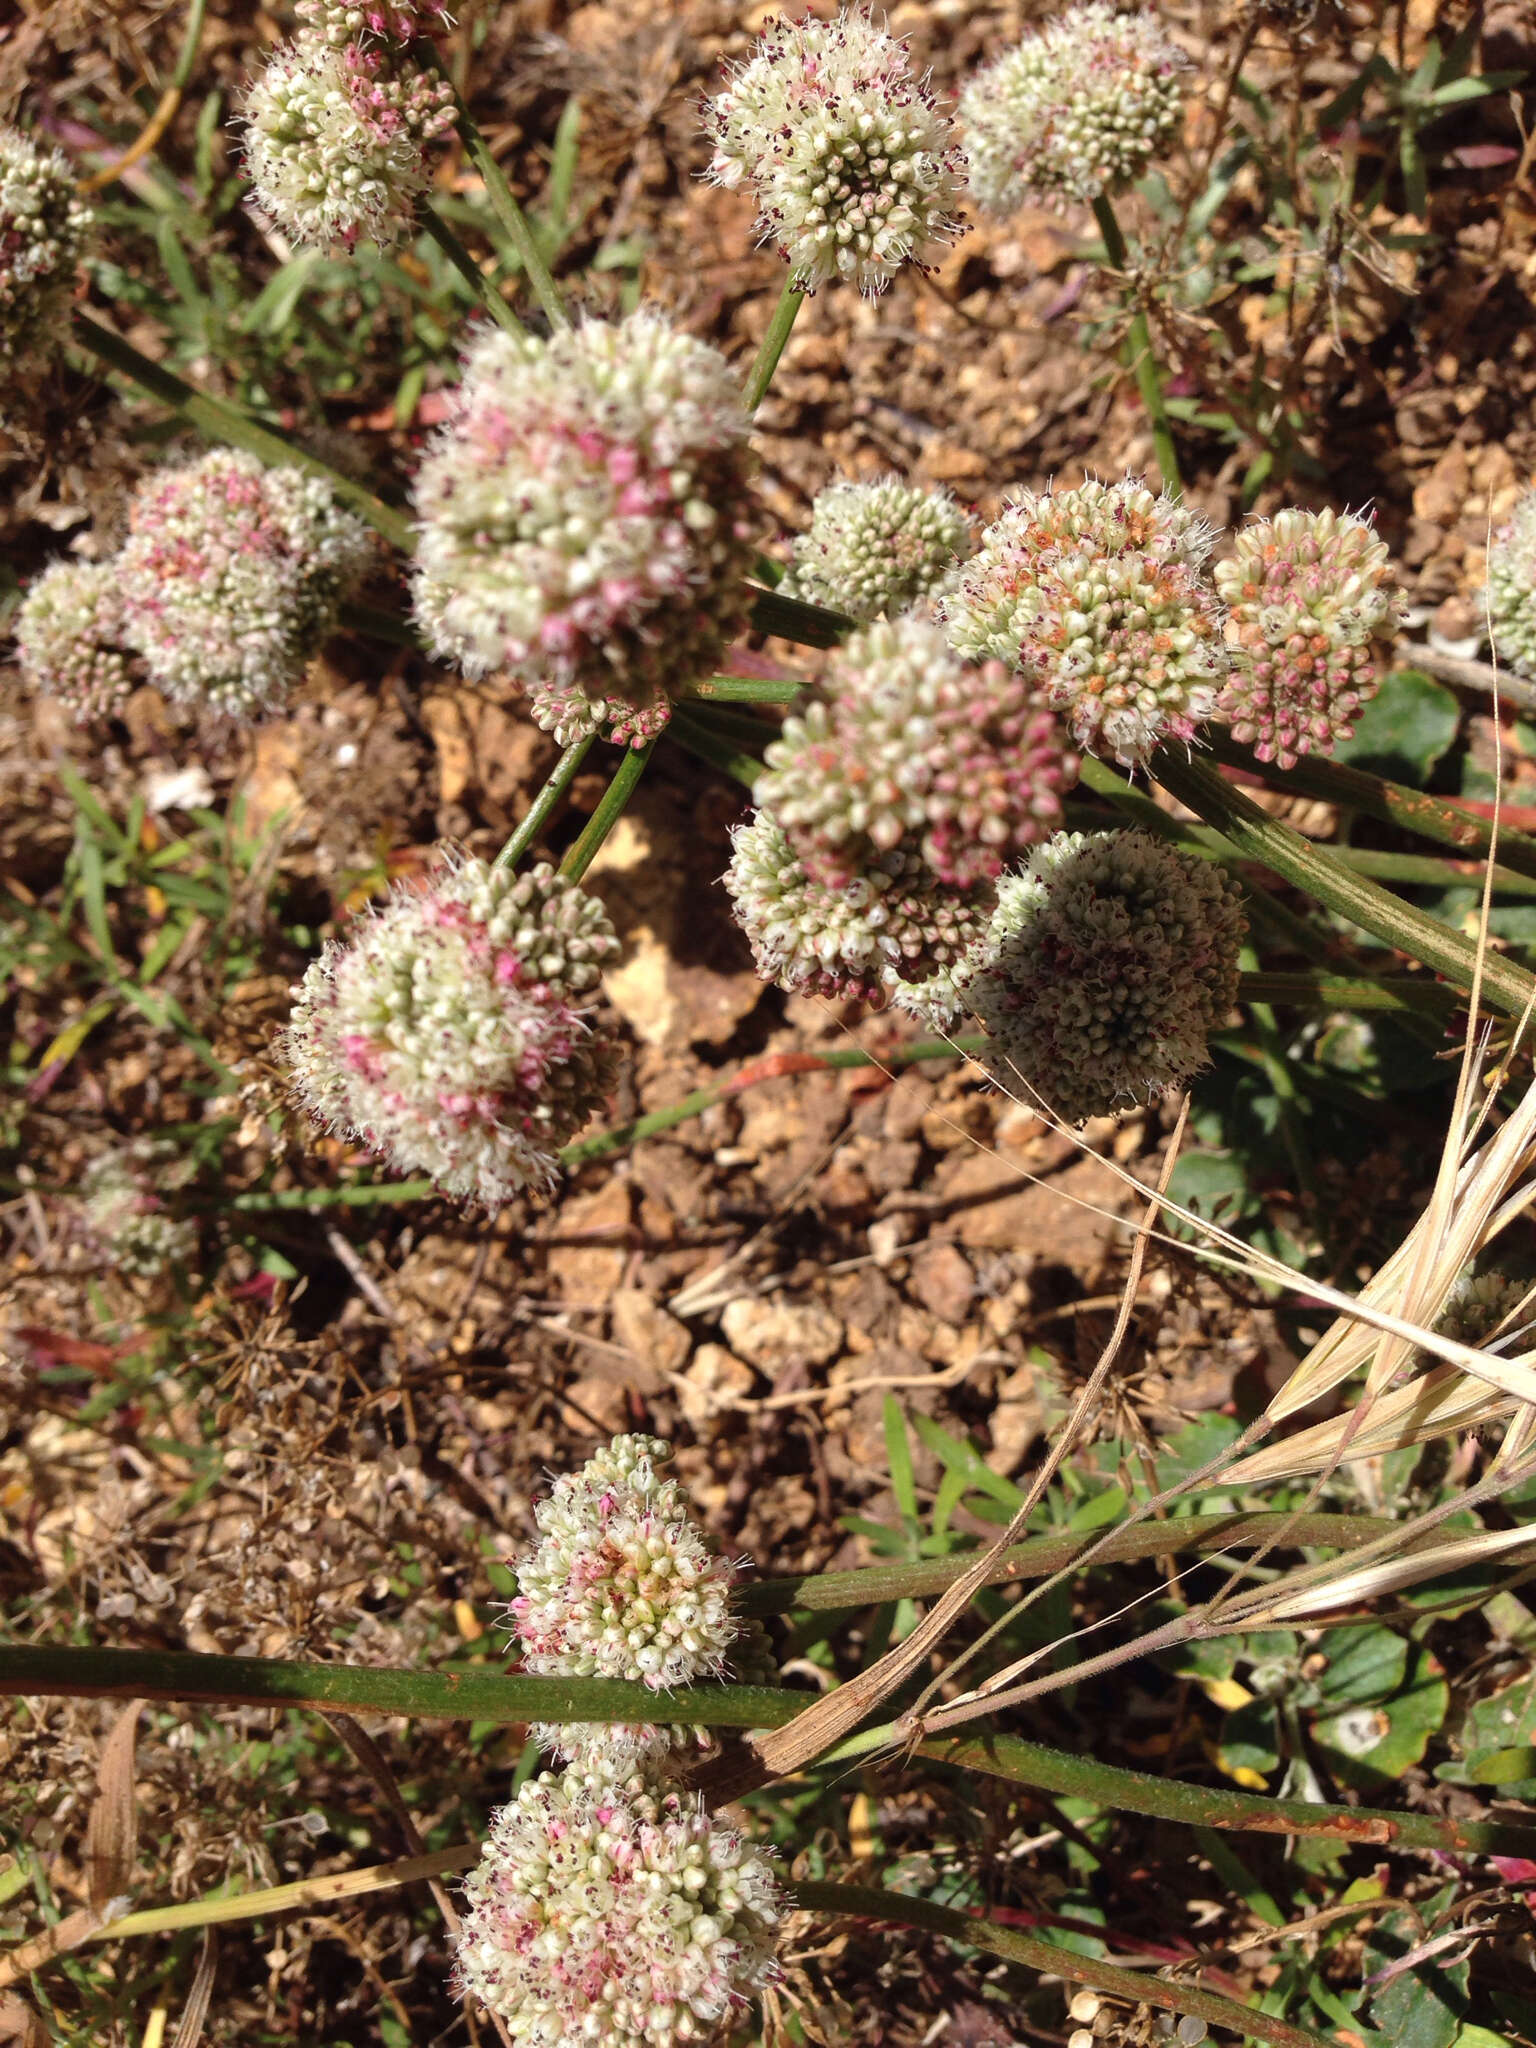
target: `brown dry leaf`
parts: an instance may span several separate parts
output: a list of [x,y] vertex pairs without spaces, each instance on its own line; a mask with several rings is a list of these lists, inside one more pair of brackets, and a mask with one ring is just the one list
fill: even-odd
[[86,1838],[85,1861],[91,1905],[99,1910],[130,1889],[137,1848],[137,1812],[134,1787],[134,1770],[138,1720],[145,1702],[133,1701],[124,1709],[103,1745],[97,1777],[98,1793],[90,1812]]
[[204,1928],[202,1945],[196,1973],[171,2048],[196,2048],[204,2031],[214,1985],[218,1955],[218,1944],[215,1928],[209,1926]]
[[85,1907],[72,1912],[34,1939],[8,1950],[0,1963],[0,1991],[38,1971],[58,1956],[81,1946],[102,1927],[102,1913],[94,1907]]
[[33,2007],[16,1993],[8,1993],[0,1997],[0,2043],[14,2043],[19,2048],[50,2048],[50,2034]]

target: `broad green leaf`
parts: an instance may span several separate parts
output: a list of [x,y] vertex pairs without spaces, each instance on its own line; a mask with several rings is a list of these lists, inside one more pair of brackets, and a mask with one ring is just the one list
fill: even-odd
[[1342,1706],[1381,1700],[1400,1689],[1407,1671],[1408,1643],[1385,1627],[1368,1624],[1334,1630],[1326,1640],[1327,1665],[1318,1687],[1329,1706]]
[[1256,1699],[1224,1716],[1217,1754],[1218,1764],[1224,1772],[1249,1789],[1264,1790],[1269,1775],[1278,1768],[1280,1762],[1278,1720],[1273,1701]]
[[1423,1649],[1415,1651],[1403,1688],[1385,1700],[1351,1706],[1314,1722],[1312,1740],[1333,1776],[1344,1784],[1363,1791],[1378,1791],[1422,1759],[1431,1737],[1439,1731],[1448,1710],[1449,1693],[1437,1661]]
[[1334,760],[1419,789],[1426,788],[1431,773],[1457,737],[1461,713],[1454,693],[1419,670],[1405,669],[1389,673],[1376,697],[1367,704],[1357,719],[1353,738],[1335,745]]

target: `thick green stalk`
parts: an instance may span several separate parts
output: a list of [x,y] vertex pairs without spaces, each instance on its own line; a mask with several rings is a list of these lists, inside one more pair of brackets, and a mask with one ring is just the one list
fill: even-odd
[[508,332],[521,336],[527,331],[503,296],[483,273],[452,229],[428,202],[423,199],[418,206],[419,224],[466,283],[481,306]]
[[1321,2035],[1182,1981],[1171,1981],[1151,1971],[1133,1970],[1083,1955],[1056,1942],[905,1893],[805,1880],[791,1885],[796,1902],[807,1910],[912,1927],[1000,1957],[1011,1963],[1142,2006],[1195,2016],[1213,2025],[1278,2048],[1332,2048]]
[[1536,1828],[1506,1823],[1450,1819],[1438,1815],[1336,1805],[1201,1786],[1101,1763],[1087,1755],[1073,1755],[1004,1734],[987,1734],[977,1739],[932,1738],[917,1745],[921,1756],[1061,1796],[1087,1799],[1097,1805],[1192,1826],[1338,1840],[1391,1849],[1438,1851],[1451,1854],[1531,1856],[1536,1850]]
[[492,864],[496,868],[513,868],[535,841],[567,792],[593,742],[593,735],[588,735],[567,747],[523,818]]
[[582,833],[560,864],[559,873],[570,881],[580,881],[624,810],[648,763],[656,744],[654,737],[641,747],[629,749]]
[[338,623],[342,630],[381,640],[387,643],[417,652],[425,651],[421,639],[409,620],[400,615],[369,604],[347,599],[339,606]]
[[774,591],[755,591],[750,618],[751,627],[758,632],[779,637],[801,645],[822,649],[834,648],[858,623],[841,612]]
[[[1161,376],[1145,311],[1138,308],[1131,318],[1125,345],[1125,360],[1133,372],[1151,427],[1156,458],[1165,491],[1178,497],[1183,492],[1172,426],[1165,404]],[[1104,240],[1107,259],[1111,267],[1123,274],[1129,270],[1128,251],[1108,196],[1102,193],[1093,203],[1094,214]]]
[[737,781],[750,791],[763,768],[762,761],[738,748],[734,743],[680,707],[675,708],[668,727],[669,735],[687,750],[720,772]]
[[1457,992],[1440,983],[1409,976],[1395,975],[1376,980],[1325,975],[1254,972],[1240,976],[1239,1001],[1275,1003],[1282,1007],[1423,1015],[1445,1018],[1461,1004]]
[[744,408],[749,415],[756,412],[768,390],[806,294],[801,288],[786,280],[772,317],[748,376],[743,395]]
[[571,1169],[669,1130],[749,1087],[794,1073],[871,1066],[894,1070],[929,1059],[949,1058],[979,1050],[979,1038],[959,1038],[952,1040],[922,1040],[878,1056],[855,1048],[831,1051],[773,1054],[750,1064],[730,1080],[694,1091],[674,1104],[568,1145],[557,1155],[564,1168]]
[[77,310],[72,321],[75,342],[177,412],[209,438],[246,450],[268,464],[294,466],[328,481],[336,495],[372,524],[392,545],[409,555],[414,545],[412,526],[406,515],[385,504],[361,484],[335,470],[228,401],[197,390],[173,372],[147,358],[112,331]]
[[247,1192],[214,1201],[186,1201],[185,1206],[243,1213],[261,1213],[273,1211],[305,1211],[330,1207],[366,1207],[431,1199],[439,1192],[435,1183],[427,1178],[404,1182]]
[[694,682],[684,694],[685,699],[720,702],[791,704],[802,692],[805,686],[801,681],[717,675]]
[[[1217,762],[1246,771],[1289,795],[1303,794],[1348,808],[1454,848],[1469,856],[1486,856],[1493,843],[1493,824],[1451,801],[1429,795],[1345,764],[1306,756],[1287,771],[1259,761],[1219,727],[1207,727],[1201,736]],[[1503,869],[1536,880],[1536,838],[1501,823],[1497,837],[1497,855]]]
[[[1237,853],[1272,870],[1335,912],[1468,990],[1472,986],[1477,951],[1472,941],[1337,862],[1285,824],[1272,817],[1200,759],[1182,757],[1175,747],[1164,747],[1153,760],[1152,769],[1162,786],[1231,842]],[[1519,1018],[1536,997],[1536,977],[1491,950],[1483,962],[1482,986],[1488,1000],[1507,1015]]]
[[[1325,1547],[1346,1550],[1388,1536],[1399,1525],[1389,1519],[1326,1513],[1276,1513],[1185,1516],[1172,1521],[1134,1527],[1111,1537],[1074,1535],[1035,1537],[1000,1552],[986,1580],[988,1586],[1050,1576],[1067,1567],[1090,1547],[1096,1548],[1095,1567],[1187,1552],[1206,1553],[1241,1546]],[[975,1562],[973,1554],[915,1564],[885,1564],[821,1574],[781,1577],[744,1583],[737,1596],[743,1612],[760,1617],[789,1612],[846,1611],[902,1598],[923,1598],[942,1593]]]
[[194,1703],[308,1707],[432,1718],[477,1719],[509,1724],[590,1720],[673,1721],[725,1727],[778,1727],[806,1706],[805,1692],[756,1687],[704,1686],[657,1693],[639,1682],[512,1676],[492,1664],[416,1670],[115,1649],[0,1645],[0,1696],[141,1698]]

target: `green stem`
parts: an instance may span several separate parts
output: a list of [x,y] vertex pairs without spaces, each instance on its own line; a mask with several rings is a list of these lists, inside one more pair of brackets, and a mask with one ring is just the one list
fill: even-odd
[[305,1211],[330,1207],[366,1207],[431,1199],[439,1193],[436,1183],[425,1178],[399,1183],[383,1183],[352,1186],[253,1191],[226,1198],[186,1200],[185,1207],[242,1213],[261,1213],[279,1211]]
[[841,612],[774,591],[755,591],[750,621],[753,630],[814,648],[827,649],[834,647],[855,627],[856,621]]
[[648,763],[656,744],[654,737],[642,747],[629,749],[583,831],[560,864],[559,873],[568,880],[580,881],[624,810]]
[[668,728],[669,735],[688,751],[750,790],[763,770],[762,760],[740,750],[728,739],[718,734],[679,706],[674,709]]
[[[1301,794],[1346,807],[1457,849],[1468,856],[1486,856],[1493,844],[1492,823],[1455,804],[1343,764],[1306,757],[1285,771],[1261,762],[1218,727],[1210,727],[1202,735],[1217,762],[1250,772],[1265,783],[1292,795]],[[1536,880],[1536,838],[1501,823],[1496,839],[1500,868]]]
[[409,621],[400,615],[369,604],[348,600],[341,604],[338,611],[338,624],[342,630],[381,640],[387,643],[417,652],[425,651],[420,637]]
[[1268,1002],[1293,1008],[1426,1015],[1445,1018],[1459,1006],[1458,993],[1442,984],[1410,976],[1392,975],[1377,980],[1325,975],[1254,972],[1240,976],[1239,1001]]
[[492,282],[486,277],[452,229],[425,199],[418,205],[418,220],[421,227],[434,242],[467,285],[478,303],[508,332],[522,337],[526,331],[522,323]]
[[163,366],[152,362],[115,333],[77,310],[72,321],[75,342],[190,421],[207,437],[245,450],[268,464],[293,466],[327,480],[337,497],[366,518],[392,545],[408,555],[414,547],[413,530],[406,515],[390,507],[356,481],[344,476],[228,401],[200,391]]
[[490,204],[548,320],[557,330],[571,325],[565,301],[538,247],[533,231],[505,176],[490,151],[463,98],[429,44],[419,44],[415,52],[423,69],[432,69],[449,82],[456,110],[456,124],[461,140],[484,185]]
[[[1330,909],[1466,989],[1471,989],[1477,952],[1470,940],[1342,865],[1261,808],[1202,760],[1182,757],[1174,747],[1164,747],[1155,758],[1152,771],[1170,793],[1223,835],[1242,858],[1254,860],[1298,887]],[[1536,994],[1536,977],[1491,950],[1483,960],[1482,986],[1488,1000],[1511,1017],[1521,1017]]]
[[772,317],[748,376],[743,395],[744,406],[749,415],[755,413],[766,395],[806,294],[790,280],[786,279]]
[[[1348,1550],[1390,1535],[1400,1525],[1390,1519],[1328,1513],[1300,1514],[1277,1512],[1180,1517],[1176,1521],[1133,1527],[1109,1538],[1080,1535],[1034,1537],[1000,1552],[984,1583],[992,1585],[1050,1576],[1066,1568],[1091,1547],[1096,1548],[1095,1567],[1186,1552],[1220,1552],[1238,1546],[1324,1547]],[[914,1564],[884,1564],[821,1574],[780,1577],[742,1584],[737,1597],[743,1613],[760,1617],[781,1613],[846,1611],[903,1598],[923,1598],[942,1593],[975,1562],[974,1554]]]
[[567,747],[523,818],[492,864],[494,868],[513,868],[539,836],[568,790],[593,742],[593,735],[588,735]]
[[0,1696],[133,1697],[183,1702],[353,1710],[414,1717],[491,1720],[499,1724],[596,1720],[651,1722],[678,1720],[703,1726],[772,1727],[782,1726],[807,1704],[805,1692],[758,1687],[704,1686],[659,1693],[637,1682],[510,1675],[493,1664],[415,1670],[104,1648],[0,1645]]
[[[1133,372],[1152,430],[1154,449],[1164,489],[1177,497],[1183,492],[1171,422],[1165,404],[1161,377],[1145,310],[1138,308],[1131,318],[1125,345],[1125,360]],[[1105,244],[1106,256],[1111,267],[1123,274],[1129,271],[1128,251],[1108,196],[1102,194],[1093,201],[1093,211]]]
[[1330,2048],[1330,2043],[1316,2033],[1181,1981],[1173,1982],[1151,1971],[1133,1970],[1087,1956],[1040,1937],[904,1893],[802,1879],[790,1887],[797,1904],[806,1910],[906,1926],[934,1934],[1072,1984],[1082,1985],[1136,2005],[1196,2016],[1214,2025],[1279,2048]]
[[930,1039],[899,1047],[878,1056],[858,1049],[774,1054],[752,1063],[729,1081],[694,1091],[677,1103],[565,1146],[557,1158],[569,1170],[675,1127],[724,1100],[762,1082],[800,1072],[876,1066],[893,1071],[926,1060],[968,1055],[980,1049],[980,1038],[959,1038],[952,1040]]
[[793,679],[781,680],[719,675],[696,681],[683,693],[686,699],[721,702],[791,704],[804,691],[805,683]]
[[[1506,1823],[1449,1819],[1437,1815],[1335,1805],[1196,1785],[1101,1763],[1091,1757],[1060,1752],[1013,1736],[989,1733],[975,1739],[933,1737],[917,1746],[919,1755],[1061,1796],[1087,1799],[1098,1805],[1187,1825],[1349,1841],[1399,1850],[1437,1850],[1453,1854],[1529,1856],[1536,1847],[1536,1828]],[[1516,1837],[1526,1846],[1512,1847]]]

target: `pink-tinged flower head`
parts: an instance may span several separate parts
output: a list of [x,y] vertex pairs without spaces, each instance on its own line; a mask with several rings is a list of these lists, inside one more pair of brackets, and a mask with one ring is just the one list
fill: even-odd
[[15,383],[16,373],[59,351],[67,335],[69,307],[77,271],[94,226],[95,214],[78,198],[76,176],[67,159],[57,150],[40,148],[18,129],[0,125],[0,387],[20,400],[25,394]]
[[785,1908],[772,1861],[692,1797],[661,1791],[637,1776],[624,1781],[576,1770],[532,1779],[494,1816],[481,1862],[465,1881],[466,1910],[455,1938],[458,1983],[505,2022],[514,2040],[535,2048],[667,2048],[708,2038],[774,1977],[776,1930]]
[[1239,954],[1246,931],[1239,886],[1225,871],[1145,833],[1120,832],[1097,835],[1063,833],[1032,853],[1021,872],[1003,878],[990,928],[959,978],[961,994],[988,1034],[987,1062],[1006,1087],[1022,1082],[1069,1123],[1111,1113],[1183,1085],[1208,1062],[1207,1041],[1235,1000]]
[[304,244],[352,246],[361,236],[387,246],[413,233],[416,204],[429,183],[425,149],[453,126],[454,112],[450,85],[407,66],[397,71],[384,52],[360,42],[335,43],[309,29],[274,51],[245,101],[246,163],[256,212],[283,233]]
[[606,727],[611,738],[637,743],[665,725],[673,699],[694,679],[709,672],[745,621],[744,580],[751,562],[747,425],[734,373],[719,352],[647,312],[614,323],[592,320],[546,339],[491,331],[472,347],[447,427],[417,474],[416,614],[434,651],[476,675],[504,669],[530,691],[535,719],[564,743]]
[[109,716],[118,710],[134,686],[133,663],[127,648],[116,564],[61,560],[53,563],[32,582],[17,615],[15,627],[17,658],[26,680],[41,694],[58,699],[80,721]]
[[847,280],[872,297],[884,291],[904,262],[923,266],[961,230],[956,214],[964,183],[964,163],[951,125],[910,65],[906,45],[878,28],[869,13],[854,8],[825,23],[811,15],[768,22],[753,54],[703,112],[714,149],[709,176],[728,188],[749,180],[759,200],[759,237],[780,247],[795,283],[810,292],[828,281]]
[[1536,487],[1519,497],[1507,521],[1493,537],[1487,557],[1487,591],[1493,641],[1496,653],[1520,675],[1536,678]]
[[82,1219],[87,1230],[122,1272],[152,1278],[173,1266],[190,1266],[198,1254],[199,1234],[195,1219],[172,1215],[163,1197],[189,1178],[188,1165],[167,1141],[137,1140],[99,1156],[86,1171],[82,1187]]
[[1178,124],[1188,61],[1149,8],[1125,12],[1110,0],[1081,0],[971,78],[960,98],[959,119],[971,167],[971,190],[984,211],[1006,216],[1027,204],[1089,203],[1140,177],[1153,156],[1170,140]]
[[293,12],[306,29],[333,46],[384,44],[400,50],[420,37],[433,34],[451,25],[451,16],[443,0],[297,0]]
[[855,632],[830,659],[822,681],[827,699],[784,721],[782,736],[765,749],[767,768],[754,787],[757,800],[776,818],[812,880],[838,888],[869,866],[872,855],[892,852],[910,840],[940,883],[963,890],[996,876],[1010,857],[1061,828],[1063,792],[1075,783],[1078,764],[1049,705],[1033,684],[996,660],[971,668],[955,656],[936,622],[911,613]]
[[1171,498],[1129,479],[1111,486],[1091,480],[1073,490],[1022,493],[984,534],[978,551],[938,603],[953,646],[967,658],[1000,660],[1037,684],[1063,713],[1077,743],[1089,752],[1109,753],[1127,766],[1140,765],[1163,739],[1186,739],[1214,714],[1227,665],[1220,605],[1201,573],[1214,538],[1207,522]]
[[244,452],[216,449],[190,463],[153,472],[139,487],[129,509],[129,539],[114,565],[122,602],[124,639],[144,660],[149,680],[172,698],[248,720],[279,704],[298,681],[333,625],[340,599],[365,573],[374,555],[374,539],[364,522],[337,506],[329,481],[292,467],[268,469]]
[[346,944],[332,943],[304,976],[284,1043],[299,1096],[316,1120],[359,1139],[403,1174],[426,1174],[448,1195],[496,1208],[524,1190],[546,1191],[557,1177],[557,1150],[579,1131],[602,1102],[611,1078],[611,1050],[591,1029],[591,1001],[602,967],[619,949],[602,905],[544,865],[520,876],[467,859],[439,871],[424,887],[404,887],[363,919]]
[[901,991],[954,968],[983,930],[991,902],[988,888],[957,889],[939,882],[910,841],[886,852],[875,852],[837,887],[810,877],[777,819],[764,809],[733,831],[733,857],[725,878],[734,916],[750,943],[759,975],[790,992],[881,1005],[892,998],[906,1008]]
[[1327,753],[1353,733],[1353,719],[1379,688],[1381,646],[1401,616],[1401,605],[1392,588],[1388,550],[1367,522],[1350,514],[1292,510],[1251,522],[1235,536],[1235,554],[1215,567],[1217,589],[1228,608],[1227,639],[1233,665],[1218,702],[1218,714],[1230,720],[1235,738],[1252,745],[1258,758],[1288,768],[1307,752]]

